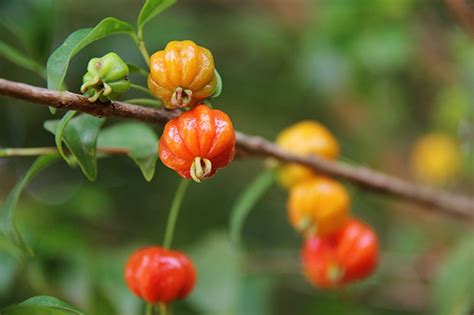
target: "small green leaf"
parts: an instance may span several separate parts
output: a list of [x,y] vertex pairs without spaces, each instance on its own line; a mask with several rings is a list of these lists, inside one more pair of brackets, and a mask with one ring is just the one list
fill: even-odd
[[252,181],[239,196],[231,210],[230,219],[230,225],[229,230],[230,234],[230,238],[233,244],[239,245],[241,240],[241,231],[246,218],[259,199],[270,187],[274,181],[274,171],[267,169]]
[[48,60],[47,65],[48,89],[61,90],[70,61],[79,51],[93,42],[98,40],[107,36],[123,33],[128,33],[133,37],[133,28],[127,23],[112,17],[108,17],[103,20],[93,28],[81,29],[76,31],[69,36],[60,47],[55,50]]
[[63,147],[62,148],[63,140],[62,142],[64,130],[69,122],[75,115],[78,112],[74,111],[68,111],[62,118],[59,123],[57,129],[55,133],[55,142],[57,147],[60,154],[63,158],[70,166],[73,164],[72,162],[67,156],[64,152]]
[[18,246],[27,254],[32,255],[32,252],[22,237],[17,228],[15,222],[15,208],[21,193],[26,186],[31,180],[35,176],[42,170],[49,166],[60,157],[57,155],[49,155],[38,157],[22,179],[17,183],[5,200],[0,211],[0,227],[5,236],[10,237],[14,242]]
[[[77,160],[83,172],[89,180],[94,181],[97,175],[97,161],[96,154],[97,138],[101,127],[105,121],[105,118],[99,118],[88,115],[80,115],[70,121],[64,129],[63,140],[66,144],[69,150]],[[55,135],[61,120],[59,120],[52,120],[44,122],[44,128]]]
[[26,69],[36,73],[44,78],[46,74],[44,67],[40,65],[30,57],[27,56],[13,47],[0,40],[0,55],[15,64]]
[[6,309],[1,312],[2,315],[57,315],[63,315],[68,314],[66,315],[77,314],[72,312],[64,310],[54,309],[44,307],[34,306],[22,306],[18,305],[18,306],[11,307]]
[[209,97],[214,98],[219,97],[222,91],[223,86],[222,79],[218,71],[214,69],[217,80],[216,89],[215,89],[213,94]]
[[143,30],[144,25],[150,20],[163,11],[172,5],[177,1],[174,0],[146,0],[139,14],[137,23],[138,29],[138,33],[141,34]]
[[440,268],[439,272],[434,282],[434,300],[436,308],[436,314],[441,315],[469,315],[474,308],[474,233],[472,233],[457,245],[451,254]]
[[132,158],[139,167],[147,181],[151,181],[154,175],[156,162],[158,157],[158,139],[152,128],[145,124],[136,122],[128,122],[126,123],[121,123],[105,129],[99,134],[98,143],[98,147],[114,147],[125,148],[129,150],[128,156]]
[[69,314],[84,315],[84,313],[75,307],[68,304],[54,297],[46,296],[36,296],[26,300],[23,302],[13,306],[8,307],[1,311],[1,314],[5,314],[9,315],[16,314],[39,314],[43,315],[52,314]]

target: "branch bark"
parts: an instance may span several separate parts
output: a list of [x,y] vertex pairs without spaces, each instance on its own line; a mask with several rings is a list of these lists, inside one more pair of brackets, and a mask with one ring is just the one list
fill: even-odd
[[[247,135],[241,132],[237,132],[237,146],[244,156],[271,157],[280,161],[298,163],[325,174],[347,180],[362,187],[427,206],[429,208],[460,216],[474,218],[474,199],[466,196],[459,195],[420,185],[364,167],[356,167],[337,161],[328,161],[317,157],[299,156],[283,150],[262,137]],[[144,121],[149,123],[164,124],[170,119],[177,116],[178,112],[139,106],[120,102],[114,102],[107,104],[88,102],[86,97],[68,92],[59,92],[16,82],[0,79],[0,95],[23,100],[67,110],[74,110],[102,117],[109,116]]]
[[468,0],[445,0],[445,2],[448,7],[456,16],[459,22],[464,29],[473,40],[474,38],[474,1],[470,4]]

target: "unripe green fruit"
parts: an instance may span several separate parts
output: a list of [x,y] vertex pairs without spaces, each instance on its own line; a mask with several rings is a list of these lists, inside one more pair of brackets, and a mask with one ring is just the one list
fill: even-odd
[[93,58],[90,60],[87,68],[88,72],[83,77],[83,84],[80,91],[89,97],[89,101],[94,102],[98,99],[103,102],[113,100],[117,100],[122,95],[130,89],[131,85],[128,79],[129,70],[127,64],[115,53],[111,52],[100,58]]

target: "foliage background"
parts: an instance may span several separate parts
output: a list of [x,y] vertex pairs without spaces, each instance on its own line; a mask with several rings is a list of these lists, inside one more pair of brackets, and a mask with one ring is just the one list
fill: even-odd
[[[473,194],[472,132],[474,97],[474,44],[460,28],[454,15],[442,1],[422,0],[332,0],[244,0],[182,0],[148,25],[145,32],[149,51],[160,50],[169,40],[190,39],[212,50],[224,83],[223,95],[213,103],[229,113],[239,130],[273,139],[279,130],[301,119],[315,119],[327,125],[339,139],[345,162],[368,165],[405,178],[411,177],[408,166],[410,149],[416,138],[430,131],[441,131],[459,139],[465,151],[463,174],[444,188]],[[230,246],[227,235],[229,212],[238,195],[263,166],[262,161],[236,160],[230,167],[202,185],[192,185],[183,205],[175,238],[175,247],[189,252],[198,266],[199,280],[197,289],[187,301],[176,303],[175,314],[431,314],[467,314],[472,296],[465,290],[474,287],[472,224],[417,208],[413,205],[361,190],[347,183],[353,199],[353,213],[372,225],[380,237],[383,254],[380,268],[375,276],[344,291],[322,292],[310,287],[301,274],[298,259],[301,241],[286,222],[286,192],[275,185],[258,204],[247,221],[243,233],[245,247],[240,249]],[[78,169],[69,169],[65,163],[58,163],[33,181],[18,206],[18,224],[36,253],[35,257],[20,262],[0,251],[0,307],[40,294],[54,295],[80,307],[89,314],[140,314],[141,302],[128,292],[122,280],[122,271],[127,255],[139,246],[162,241],[167,212],[179,178],[158,162],[156,177],[148,184],[131,160],[121,156],[99,160],[99,176],[95,182],[88,182]],[[0,4],[0,39],[33,56],[43,65],[51,52],[74,30],[94,25],[105,16],[114,16],[134,23],[142,1],[2,0]],[[52,118],[47,110],[2,97],[0,111],[0,147],[54,146],[54,138],[42,128],[43,120]],[[133,41],[123,36],[114,36],[93,44],[74,58],[66,80],[71,90],[77,93],[88,59],[116,50],[127,62],[144,65]],[[0,159],[0,200],[4,198],[32,160],[27,158]],[[45,87],[44,79],[0,58],[0,77]],[[145,83],[140,77],[132,77],[133,83]],[[453,305],[465,305],[465,311],[453,309]]]

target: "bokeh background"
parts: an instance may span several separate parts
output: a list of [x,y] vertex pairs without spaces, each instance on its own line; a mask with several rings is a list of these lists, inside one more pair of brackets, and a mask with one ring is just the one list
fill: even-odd
[[[435,132],[450,138],[459,148],[455,170],[446,166],[441,180],[422,178],[431,184],[473,196],[474,45],[455,12],[457,1],[417,0],[182,0],[147,25],[145,33],[149,51],[161,50],[169,40],[191,39],[212,50],[224,84],[223,94],[213,103],[231,116],[237,129],[274,139],[279,130],[299,120],[312,119],[322,122],[338,137],[342,150],[342,160],[348,163],[367,165],[404,178],[415,178],[410,166],[414,144],[425,135]],[[258,315],[263,314],[434,314],[467,315],[474,307],[474,242],[472,221],[462,220],[346,184],[351,193],[353,213],[372,225],[380,237],[382,251],[381,264],[376,274],[367,280],[339,291],[324,292],[311,287],[301,273],[299,261],[300,239],[287,223],[286,204],[287,192],[275,184],[262,198],[247,220],[242,235],[245,244],[241,249],[231,245],[228,236],[229,212],[239,194],[265,165],[261,160],[239,159],[204,184],[191,186],[185,199],[176,232],[174,246],[189,253],[198,266],[199,279],[197,288],[190,298],[175,305],[174,314]],[[158,163],[155,178],[148,184],[134,163],[125,157],[110,157],[99,161],[99,174],[96,182],[89,182],[80,171],[59,163],[45,171],[29,185],[17,208],[18,226],[36,253],[35,257],[17,261],[0,249],[0,307],[15,303],[37,294],[53,295],[80,307],[88,314],[142,314],[143,304],[126,289],[122,275],[126,257],[138,246],[161,243],[169,206],[179,179],[173,172]],[[95,25],[105,16],[113,16],[134,23],[143,1],[103,0],[1,0],[0,5],[0,39],[45,64],[50,53],[74,30]],[[0,98],[0,147],[25,147],[54,146],[54,138],[41,125],[52,116],[46,108],[9,99]],[[125,36],[113,36],[95,43],[73,58],[66,81],[71,90],[77,92],[88,60],[114,50],[128,62],[145,66],[132,40]],[[32,158],[2,158],[0,162],[0,203],[32,162]],[[45,87],[43,78],[0,57],[0,77]],[[132,82],[144,84],[143,78],[132,76]],[[108,118],[107,126],[119,121]]]

